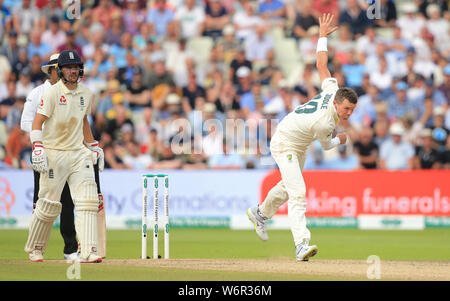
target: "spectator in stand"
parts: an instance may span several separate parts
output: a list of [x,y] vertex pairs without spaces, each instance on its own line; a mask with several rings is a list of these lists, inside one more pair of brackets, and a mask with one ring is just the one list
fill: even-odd
[[376,31],[374,27],[368,26],[370,27],[366,27],[365,34],[356,39],[356,48],[355,50],[358,55],[358,56],[363,53],[365,57],[368,57],[372,55],[376,55],[376,45],[380,38],[377,36]]
[[222,31],[231,20],[231,16],[223,5],[221,0],[210,0],[207,4],[205,9],[205,13],[204,30],[203,35],[211,37],[215,40],[222,36]]
[[428,18],[429,18],[429,16],[427,10],[428,6],[434,4],[438,5],[440,9],[441,13],[441,17],[448,17],[449,10],[448,9],[448,1],[444,0],[419,0],[418,3],[419,11],[421,15],[421,17]]
[[66,42],[66,34],[61,30],[60,25],[60,21],[58,16],[55,15],[50,17],[49,28],[43,33],[41,38],[41,42],[50,46],[52,50],[52,52],[56,52],[59,47],[60,46]]
[[139,33],[139,29],[145,20],[145,10],[140,8],[139,0],[126,0],[126,8],[123,13],[123,23],[125,27],[125,30],[133,35],[137,35]]
[[444,79],[442,84],[438,87],[438,90],[444,95],[447,100],[447,105],[449,105],[450,107],[450,64],[449,64],[445,66],[443,71],[444,75]]
[[377,144],[374,140],[374,132],[372,128],[368,127],[363,127],[359,133],[359,140],[353,144],[353,148],[359,159],[360,168],[365,169],[376,169],[377,167],[379,148]]
[[115,102],[113,108],[106,113],[107,122],[105,130],[105,133],[109,135],[112,139],[112,141],[119,141],[121,128],[126,124],[129,124],[132,128],[132,132],[134,132],[134,126],[131,120],[131,113],[124,104],[123,100]]
[[358,157],[352,153],[348,153],[347,145],[346,144],[342,144],[337,147],[338,151],[338,156],[333,159],[332,158],[329,162],[330,169],[337,170],[354,170],[358,169],[359,165]]
[[31,0],[22,0],[22,6],[17,6],[12,9],[12,19],[13,27],[19,35],[27,35],[33,30],[39,28],[39,10],[33,5]]
[[2,81],[2,82],[7,79],[16,80],[17,80],[17,77],[15,73],[11,73],[12,69],[11,65],[6,57],[0,54],[0,81]]
[[430,128],[432,129],[433,138],[434,138],[437,144],[437,148],[439,152],[442,152],[445,147],[447,137],[450,135],[450,129],[446,128],[445,123],[446,114],[446,110],[442,107],[435,107],[433,110],[432,124]]
[[143,71],[141,67],[137,66],[133,68],[131,81],[127,83],[127,87],[126,91],[124,95],[127,100],[128,100],[131,111],[140,111],[151,106],[151,91],[145,88],[143,84]]
[[426,21],[426,27],[430,33],[434,36],[436,43],[437,48],[444,53],[446,52],[448,55],[450,46],[449,27],[448,20],[441,18],[441,13],[439,5],[435,4],[428,5],[426,10],[429,17],[429,20]]
[[41,70],[41,65],[42,61],[41,57],[37,54],[34,54],[31,58],[29,68],[30,66],[30,74],[31,80],[35,86],[39,85],[45,81],[46,80],[46,76]]
[[365,10],[363,10],[357,0],[346,0],[347,8],[340,13],[339,22],[340,25],[345,24],[349,25],[353,34],[357,37],[361,36],[365,31],[366,27],[372,26],[372,21],[368,18]]
[[397,9],[394,1],[392,0],[377,0],[380,1],[378,8],[379,7],[380,9],[379,14],[379,18],[374,18],[374,22],[377,27],[387,28],[391,28],[394,26],[397,19]]
[[252,83],[251,91],[243,94],[240,101],[241,111],[244,118],[248,119],[251,114],[257,110],[258,103],[261,107],[261,112],[263,106],[268,103],[268,99],[262,92],[262,87],[260,82],[256,81]]
[[393,78],[392,76],[388,71],[388,64],[386,59],[384,56],[379,58],[379,70],[375,71],[370,74],[370,82],[375,86],[381,91],[381,93],[385,90],[390,88],[392,83]]
[[198,97],[202,97],[202,98],[206,97],[206,92],[204,88],[197,83],[197,78],[195,74],[194,73],[190,73],[188,77],[188,82],[186,86],[182,88],[182,102],[186,102],[186,106],[187,104],[191,110],[194,109],[196,100]]
[[239,103],[242,96],[242,95],[246,93],[251,91],[252,77],[251,70],[246,66],[242,66],[236,71],[236,75],[238,79],[237,90],[236,94],[237,93]]
[[348,24],[344,23],[345,24],[340,25],[338,33],[338,39],[334,40],[335,41],[330,41],[330,45],[334,49],[336,58],[342,64],[349,62],[347,56],[349,51],[355,49],[355,42],[353,39],[353,35]]
[[251,62],[246,57],[245,48],[241,46],[238,50],[236,57],[234,58],[230,64],[229,73],[229,79],[232,80],[232,81],[234,85],[238,85],[239,84],[237,75],[236,74],[237,70],[241,67],[245,66],[246,67],[251,71],[253,66]]
[[45,6],[41,8],[40,9],[39,14],[41,18],[41,22],[45,22],[42,24],[46,24],[49,19],[53,16],[55,16],[62,17],[64,13],[62,9],[58,0],[47,0]]
[[106,74],[110,71],[115,67],[114,62],[102,48],[98,47],[95,52],[92,58],[86,61],[85,66],[85,74],[92,78],[103,79],[101,78],[106,78]]
[[225,138],[222,143],[222,152],[213,154],[209,157],[208,164],[209,168],[217,170],[219,169],[226,170],[231,170],[240,169],[244,167],[244,162],[241,156],[233,150],[232,151],[233,147],[228,145]]
[[158,125],[156,123],[153,117],[153,112],[151,108],[152,107],[146,106],[142,108],[141,113],[142,118],[141,121],[136,124],[135,129],[135,139],[140,145],[146,149],[147,149],[147,145],[150,141],[150,133],[151,129]]
[[58,52],[61,52],[65,50],[75,50],[81,57],[84,60],[82,49],[76,42],[76,35],[74,31],[70,29],[66,33],[66,42],[59,47],[58,48]]
[[271,25],[275,25],[283,27],[287,16],[286,11],[286,6],[284,2],[279,0],[264,0],[260,2],[258,9],[258,15],[266,21],[268,21]]
[[259,70],[259,74],[257,74],[256,79],[260,81],[262,85],[267,86],[267,85],[271,85],[274,80],[274,78],[278,77],[282,77],[281,70],[277,63],[275,59],[275,53],[274,49],[272,49],[267,51],[266,56],[265,62],[261,67]]
[[307,32],[310,27],[319,25],[317,18],[313,14],[313,0],[305,0],[301,1],[297,1],[296,15],[292,33],[292,36],[298,40],[299,39],[307,37]]
[[16,101],[16,82],[13,80],[11,80],[7,82],[7,96],[0,100],[0,120],[6,120],[6,118],[9,112],[14,105]]
[[229,24],[224,27],[223,32],[223,38],[219,39],[217,42],[218,47],[220,47],[220,48],[223,53],[224,59],[224,63],[229,65],[234,58],[236,53],[236,49],[238,49],[240,45],[236,38],[235,37],[235,30],[233,24]]
[[100,0],[98,6],[93,9],[92,16],[92,21],[93,23],[100,22],[106,30],[110,28],[111,24],[111,17],[114,15],[120,14],[121,10],[120,7],[116,6],[113,1],[107,0]]
[[105,34],[103,28],[100,24],[101,23],[97,23],[91,27],[90,32],[90,38],[88,44],[87,44],[82,47],[82,51],[85,61],[93,59],[97,48],[100,48],[103,52],[104,53],[108,53],[109,49],[109,45],[105,42]]
[[367,71],[364,65],[360,62],[359,61],[354,50],[350,50],[347,55],[348,59],[347,63],[342,65],[342,72],[344,73],[348,86],[355,89],[361,87],[362,83],[363,74],[367,72]]
[[135,141],[130,141],[125,144],[125,148],[128,153],[123,157],[123,161],[126,166],[130,169],[137,170],[144,170],[152,168],[153,161],[151,157],[147,154],[141,154],[139,144]]
[[30,32],[30,42],[28,45],[28,59],[31,59],[32,56],[36,54],[40,56],[42,59],[47,60],[52,52],[52,49],[50,45],[41,42],[41,31],[37,29],[35,29]]
[[419,115],[420,109],[419,104],[408,98],[407,93],[408,86],[405,82],[401,81],[396,84],[394,92],[387,100],[388,106],[388,114],[390,119],[398,119],[408,113],[412,114],[417,117]]
[[[139,59],[140,55],[138,51],[132,47],[132,37],[130,33],[125,32],[121,37],[120,45],[112,45],[109,50],[109,55],[114,57],[114,64],[118,69],[123,68],[127,66],[127,55],[132,56],[131,59],[136,58],[134,59]],[[133,66],[137,63],[135,62]]]
[[243,41],[255,30],[256,26],[262,23],[262,19],[259,15],[255,14],[256,9],[255,4],[250,1],[245,1],[243,4],[244,11],[236,13],[233,18],[233,23],[235,27],[236,31],[235,36],[241,41]]
[[378,88],[374,85],[370,85],[367,90],[365,94],[359,97],[358,102],[358,106],[357,106],[348,121],[354,126],[360,128],[364,126],[370,126],[376,119],[376,105],[379,100],[379,93]]
[[450,169],[450,135],[448,135],[446,141],[446,146],[442,153],[441,154],[441,163],[442,168],[446,169]]
[[12,27],[11,14],[9,7],[6,7],[3,0],[0,0],[0,36],[4,36],[5,33],[4,30],[9,28],[9,31],[14,30]]
[[16,89],[16,93],[17,97],[24,97],[26,98],[31,91],[35,86],[31,81],[31,71],[29,67],[23,69],[19,76],[19,81],[17,82]]
[[20,49],[17,42],[17,33],[15,30],[11,30],[8,35],[9,39],[8,38],[8,43],[2,46],[0,50],[0,55],[4,55],[8,60],[11,66],[15,66],[13,65],[16,64],[19,59],[19,51]]
[[122,35],[126,32],[124,27],[123,20],[122,16],[120,11],[117,11],[117,12],[111,15],[111,18],[110,27],[106,29],[105,38],[107,44],[112,46],[115,45],[120,45],[121,43]]
[[156,0],[156,7],[149,9],[146,18],[146,22],[150,24],[150,32],[152,36],[156,36],[161,37],[165,36],[167,33],[167,25],[174,20],[174,15],[173,11],[166,7],[166,0]]
[[303,170],[327,170],[331,169],[331,166],[327,160],[325,160],[323,150],[319,142],[316,139],[310,146],[307,151],[311,154],[307,156],[305,161],[304,164]]
[[333,24],[331,25],[337,25],[340,15],[339,1],[337,0],[313,0],[313,13],[317,19],[324,14],[329,14],[327,13],[334,15]]
[[391,138],[382,144],[380,148],[380,168],[390,170],[411,170],[413,167],[414,154],[414,150],[413,145],[408,142],[402,140],[402,138],[405,133],[404,127],[401,123],[397,122],[391,125],[389,131]]
[[403,10],[405,14],[396,20],[396,25],[400,27],[402,32],[402,36],[410,41],[414,38],[420,36],[421,30],[425,26],[425,22],[423,18],[418,17],[417,13],[418,11],[417,7],[414,3],[410,2],[403,6]]
[[423,129],[421,134],[422,144],[415,146],[414,169],[439,169],[441,166],[441,156],[435,147],[433,140],[432,134],[432,130],[428,128]]
[[316,54],[317,44],[319,37],[319,26],[313,26],[308,29],[307,33],[307,37],[301,40],[299,44],[299,52],[304,61],[308,63],[314,61]]
[[144,86],[147,88],[152,90],[152,108],[159,110],[163,106],[166,96],[171,92],[175,92],[175,83],[172,74],[166,69],[165,64],[166,59],[164,53],[161,51],[155,51],[152,55],[151,59],[153,67],[151,72],[146,74],[144,77]]
[[203,6],[197,5],[195,0],[184,0],[184,5],[177,8],[174,18],[181,33],[181,37],[186,38],[186,39],[201,36],[203,32],[203,23],[205,19],[205,12]]
[[245,42],[246,55],[246,59],[252,62],[252,64],[259,62],[265,61],[267,56],[267,52],[274,49],[274,42],[272,38],[266,33],[268,28],[266,24],[262,23],[257,26],[252,34],[248,36]]
[[[374,122],[373,127],[375,136],[374,138],[374,142],[380,147],[383,143],[389,139],[389,121],[386,119],[382,119],[378,120],[378,119]],[[377,106],[377,110],[381,108]]]

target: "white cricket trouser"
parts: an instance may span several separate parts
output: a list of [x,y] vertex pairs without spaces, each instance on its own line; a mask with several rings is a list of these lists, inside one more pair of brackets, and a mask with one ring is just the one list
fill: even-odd
[[[48,172],[41,174],[40,181],[39,200],[48,200],[59,203],[62,191],[67,181],[75,207],[76,217],[75,225],[81,248],[81,254],[83,258],[87,257],[91,251],[96,251],[97,245],[97,224],[98,198],[97,187],[95,181],[93,165],[93,152],[86,148],[74,151],[63,151],[50,149],[46,149],[46,153],[48,158]],[[34,244],[35,236],[33,232],[29,237],[27,245],[29,250]],[[30,229],[34,227],[34,225],[30,225]]]
[[294,151],[272,152],[272,156],[278,165],[282,177],[281,181],[270,190],[265,200],[259,207],[262,214],[268,218],[273,216],[281,205],[288,201],[288,217],[295,245],[305,242],[309,243],[311,235],[306,226],[306,200],[305,196],[306,192],[306,188],[302,174],[303,167],[305,162],[305,155]]

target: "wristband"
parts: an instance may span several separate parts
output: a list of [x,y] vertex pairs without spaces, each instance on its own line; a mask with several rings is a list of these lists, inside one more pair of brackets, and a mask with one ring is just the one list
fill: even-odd
[[327,37],[320,37],[317,42],[317,48],[316,52],[320,52],[323,51],[327,52],[328,51],[327,48]]
[[41,141],[42,143],[43,139],[42,136],[42,131],[40,130],[32,130],[30,133],[30,139],[32,143],[32,144],[37,141]]
[[98,141],[97,141],[93,140],[95,141],[89,143],[87,142],[86,141],[86,146],[91,149],[91,148],[96,147],[100,146],[99,145]]

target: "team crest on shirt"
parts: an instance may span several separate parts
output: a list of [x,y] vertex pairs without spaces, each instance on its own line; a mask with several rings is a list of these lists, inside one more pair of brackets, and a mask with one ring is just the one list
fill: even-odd
[[59,104],[62,105],[66,105],[67,102],[65,97],[63,96],[65,95],[62,95],[59,100]]

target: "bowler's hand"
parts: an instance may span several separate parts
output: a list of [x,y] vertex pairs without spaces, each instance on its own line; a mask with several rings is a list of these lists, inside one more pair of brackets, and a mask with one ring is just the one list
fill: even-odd
[[334,16],[333,14],[327,13],[328,14],[324,14],[320,17],[319,18],[319,37],[326,37],[338,29],[338,26],[332,27],[331,26]]
[[347,135],[344,133],[339,133],[335,136],[339,138],[340,142],[340,144],[345,144],[347,140]]

